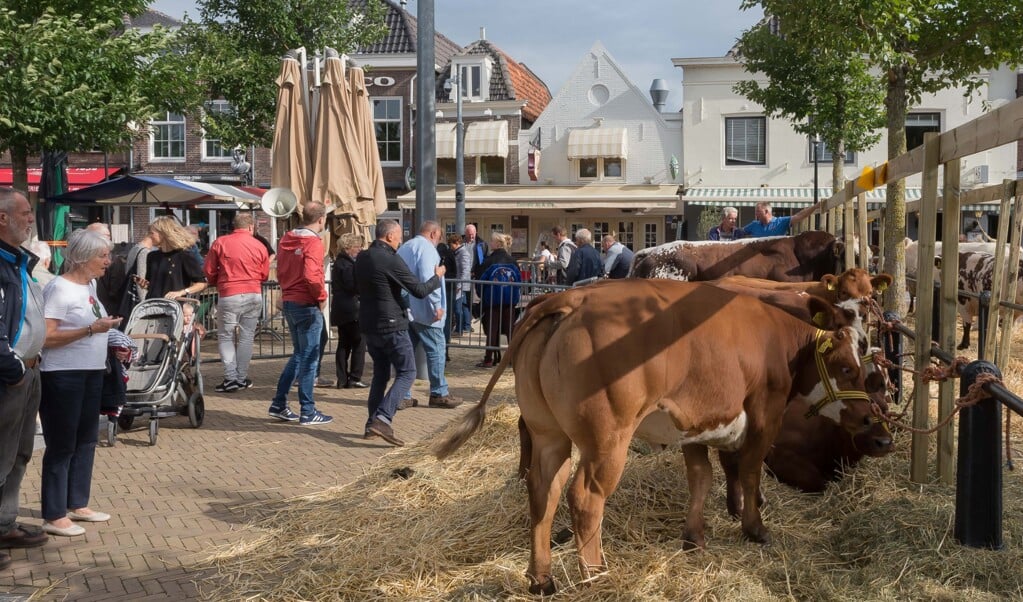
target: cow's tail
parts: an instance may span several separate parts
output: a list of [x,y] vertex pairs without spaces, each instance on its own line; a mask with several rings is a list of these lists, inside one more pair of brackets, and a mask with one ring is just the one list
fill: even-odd
[[542,300],[534,300],[528,307],[525,315],[516,325],[508,349],[495,369],[485,389],[480,402],[466,413],[451,433],[434,447],[433,454],[438,460],[444,460],[456,451],[481,428],[486,414],[486,405],[493,390],[504,371],[513,360],[517,349],[521,341],[534,327],[547,318],[569,314],[582,303],[559,303],[555,301],[565,295],[545,295]]

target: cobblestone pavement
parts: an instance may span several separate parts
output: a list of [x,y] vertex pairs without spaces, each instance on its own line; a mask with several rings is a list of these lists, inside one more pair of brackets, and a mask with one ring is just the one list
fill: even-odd
[[[144,419],[137,428],[119,434],[116,446],[97,448],[90,507],[114,515],[108,524],[85,524],[87,535],[73,538],[52,538],[43,548],[10,550],[13,566],[0,572],[0,602],[11,600],[177,600],[197,598],[203,575],[187,568],[206,557],[212,547],[236,542],[241,525],[262,514],[282,508],[284,500],[354,480],[392,447],[378,440],[362,440],[368,390],[316,388],[317,408],[335,418],[332,424],[306,427],[267,418],[267,407],[285,360],[255,360],[249,374],[255,386],[232,394],[217,394],[212,390],[222,377],[219,363],[204,364],[207,415],[200,429],[190,429],[186,416],[161,420],[157,445],[151,448]],[[491,371],[474,368],[482,351],[452,348],[448,372],[451,393],[470,402],[477,402]],[[414,407],[397,414],[395,433],[410,443],[429,436],[463,413],[465,405],[455,410]],[[39,498],[41,451],[36,450],[22,489],[21,522],[40,525]],[[428,383],[418,380],[412,390],[425,407],[429,393]],[[333,375],[333,357],[324,357],[324,374]],[[293,389],[290,406],[297,411],[297,394]],[[367,383],[372,362],[367,358]]]

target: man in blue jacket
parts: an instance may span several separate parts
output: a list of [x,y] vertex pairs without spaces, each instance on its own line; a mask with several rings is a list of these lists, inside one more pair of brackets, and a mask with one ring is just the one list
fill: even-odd
[[[49,537],[40,531],[17,524],[21,483],[33,451],[36,416],[40,402],[39,355],[43,345],[46,330],[43,308],[42,291],[30,275],[37,261],[36,257],[20,247],[32,236],[34,228],[34,213],[23,192],[3,186],[0,190],[0,549],[35,547],[45,543]],[[0,570],[12,563],[10,555],[0,552]]]
[[[360,297],[359,326],[366,339],[367,349],[373,361],[374,367],[368,402],[368,417],[364,438],[381,437],[393,445],[401,447],[405,443],[394,434],[392,423],[401,398],[411,387],[415,379],[416,368],[412,343],[408,333],[407,306],[400,291],[408,291],[412,296],[422,299],[441,286],[440,278],[447,272],[442,264],[434,268],[434,276],[425,282],[420,282],[396,252],[401,243],[401,226],[395,220],[380,220],[376,227],[376,240],[356,258],[355,277]],[[391,387],[387,389],[392,366],[396,375]]]
[[600,278],[604,277],[603,265],[599,253],[592,244],[593,240],[592,235],[588,229],[583,228],[576,231],[575,238],[577,248],[572,254],[566,272],[566,283],[572,284],[592,278]]

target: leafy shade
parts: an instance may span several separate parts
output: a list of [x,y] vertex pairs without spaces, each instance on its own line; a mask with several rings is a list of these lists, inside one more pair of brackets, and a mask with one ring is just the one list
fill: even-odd
[[126,146],[137,133],[131,124],[147,123],[158,106],[175,103],[167,99],[186,97],[189,83],[174,72],[167,70],[165,61],[173,34],[159,28],[146,35],[134,30],[124,31],[123,16],[137,14],[145,9],[145,3],[132,1],[99,3],[63,2],[47,5],[16,3],[0,10],[0,58],[0,151],[11,151],[16,185],[24,187],[27,156],[45,149],[73,151],[97,149],[110,151]]
[[345,53],[380,39],[386,34],[384,5],[378,0],[326,2],[306,0],[200,0],[200,22],[187,22],[182,31],[190,69],[196,80],[203,82],[207,98],[227,100],[233,109],[229,112],[204,114],[203,127],[227,146],[250,145],[268,147],[272,144],[276,94],[275,82],[280,66],[280,58],[289,50],[306,46],[310,53],[328,46]]

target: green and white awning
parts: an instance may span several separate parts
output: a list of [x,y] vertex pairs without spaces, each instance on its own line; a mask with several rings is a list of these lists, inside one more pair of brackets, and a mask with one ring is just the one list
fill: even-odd
[[[725,207],[723,206],[750,207],[759,202],[768,201],[776,208],[802,208],[813,203],[813,187],[692,187],[685,190],[681,199],[684,203],[695,205]],[[884,206],[886,199],[886,187],[880,187],[866,193],[868,209],[877,209]],[[999,204],[989,203],[962,205],[961,211],[974,211],[999,212]],[[906,187],[906,202],[920,201],[921,196],[921,187]],[[831,197],[833,193],[830,189],[820,188],[818,192],[818,199],[826,199]]]

